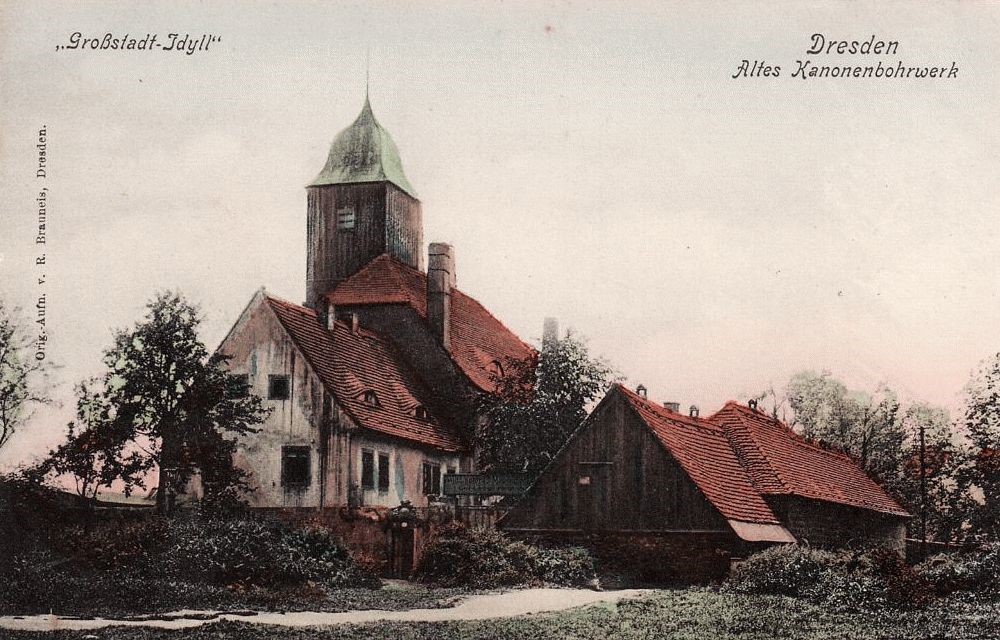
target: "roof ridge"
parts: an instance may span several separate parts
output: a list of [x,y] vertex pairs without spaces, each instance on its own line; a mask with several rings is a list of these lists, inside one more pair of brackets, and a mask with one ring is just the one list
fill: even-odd
[[[426,280],[427,273],[404,262],[388,252],[383,252],[369,262],[361,269],[347,278],[343,282],[350,280],[371,268],[380,260],[387,262],[390,267],[396,271],[395,275],[400,276],[399,271],[403,271]],[[533,351],[537,349],[525,342],[502,321],[486,307],[474,297],[456,286],[451,289],[452,295],[457,294],[474,304],[493,320],[518,340],[523,345]],[[396,287],[403,291],[405,297],[413,303],[413,299],[407,287]]]
[[722,435],[721,430],[718,425],[709,422],[707,418],[697,418],[670,411],[643,397],[632,391],[620,383],[613,383],[623,391],[624,391],[629,399],[642,403],[644,408],[651,409],[653,413],[662,419],[679,422],[687,426],[691,426],[716,435]]

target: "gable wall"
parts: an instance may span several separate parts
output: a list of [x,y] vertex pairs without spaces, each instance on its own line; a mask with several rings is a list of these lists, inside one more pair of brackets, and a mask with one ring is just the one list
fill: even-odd
[[[501,523],[504,529],[602,531],[729,531],[728,525],[676,462],[667,455],[657,439],[619,397],[599,406],[550,467],[546,469],[529,494],[517,504]],[[581,484],[581,479],[589,479],[589,484]]]
[[[258,432],[241,438],[236,456],[237,465],[251,473],[250,482],[256,489],[248,498],[252,506],[269,506],[284,507],[311,506],[319,504],[320,452],[320,431],[318,427],[322,416],[323,388],[319,381],[308,369],[305,362],[267,305],[263,303],[252,309],[246,322],[234,330],[220,348],[220,352],[230,356],[229,369],[233,374],[248,373],[251,392],[261,397],[265,406],[273,410]],[[307,487],[300,489],[283,488],[281,484],[281,448],[286,445],[309,446],[311,450],[311,481]],[[290,397],[286,400],[268,400],[268,377],[272,374],[288,374],[290,378]]]

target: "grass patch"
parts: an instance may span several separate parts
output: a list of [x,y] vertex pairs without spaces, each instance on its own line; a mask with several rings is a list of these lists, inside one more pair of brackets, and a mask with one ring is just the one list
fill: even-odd
[[379,623],[321,628],[295,628],[260,626],[242,622],[218,622],[200,628],[172,631],[151,629],[111,628],[93,632],[7,632],[9,640],[53,639],[80,640],[89,633],[105,640],[139,639],[144,640],[264,640],[278,637],[291,640],[379,639],[387,638],[456,640],[461,639],[529,640],[554,637],[559,638],[644,640],[650,638],[671,638],[687,640],[717,640],[728,637],[743,640],[909,640],[943,638],[962,640],[993,639],[1000,624],[1000,610],[995,603],[968,596],[943,598],[922,611],[887,610],[879,612],[832,612],[824,607],[787,597],[721,593],[706,588],[661,592],[645,598],[563,612],[506,619],[436,623]]

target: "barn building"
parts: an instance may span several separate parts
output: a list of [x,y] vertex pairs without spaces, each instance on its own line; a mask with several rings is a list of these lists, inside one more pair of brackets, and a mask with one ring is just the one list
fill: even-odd
[[512,534],[577,541],[649,562],[652,557],[657,577],[696,580],[717,578],[726,572],[732,560],[771,544],[801,542],[830,547],[847,545],[886,546],[903,551],[907,513],[847,456],[807,442],[782,423],[754,409],[731,402],[714,415],[703,418],[658,405],[616,384],[519,502],[501,521],[501,526]]
[[252,506],[274,508],[391,507],[405,500],[421,508],[441,492],[443,474],[474,471],[472,437],[479,425],[475,398],[492,391],[495,378],[511,360],[533,359],[536,353],[474,299],[457,288],[454,252],[450,245],[432,242],[424,272],[422,206],[404,173],[397,146],[375,117],[367,98],[359,117],[333,141],[325,167],[307,188],[307,274],[304,306],[257,291],[218,349],[230,358],[229,367],[237,386],[261,396],[273,410],[260,432],[243,437],[235,459],[250,475]]

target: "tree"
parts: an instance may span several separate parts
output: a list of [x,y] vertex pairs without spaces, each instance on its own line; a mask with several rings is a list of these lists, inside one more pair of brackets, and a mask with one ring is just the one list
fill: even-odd
[[925,533],[928,539],[949,542],[961,537],[969,505],[968,492],[959,480],[960,470],[965,462],[955,437],[947,410],[922,402],[908,406],[903,417],[905,440],[902,451],[901,475],[891,486],[900,501],[915,516],[909,525],[913,537],[922,537]]
[[76,419],[68,423],[66,440],[55,449],[51,450],[47,458],[24,473],[25,479],[40,484],[49,476],[71,478],[75,492],[87,505],[85,527],[89,531],[92,521],[92,511],[101,488],[110,488],[117,481],[124,485],[126,496],[134,487],[143,487],[142,476],[148,465],[138,450],[129,447],[129,442],[114,418],[114,409],[96,378],[81,383],[76,387],[77,397]]
[[964,420],[964,428],[969,440],[969,456],[965,474],[966,481],[981,492],[981,505],[972,512],[970,523],[974,531],[995,541],[1000,540],[1000,352],[980,364],[978,371],[973,375],[966,387],[966,402]]
[[851,390],[829,373],[803,372],[793,376],[788,386],[787,398],[794,415],[793,424],[801,428],[805,438],[835,447],[849,454],[903,506],[915,516],[909,523],[911,535],[919,537],[926,533],[929,539],[948,541],[961,537],[969,503],[967,488],[961,480],[964,457],[954,438],[951,421],[946,410],[926,403],[917,402],[903,410],[895,392],[882,384],[871,394]]
[[157,295],[147,306],[147,315],[131,329],[116,332],[113,346],[105,352],[104,361],[107,368],[105,383],[108,401],[113,408],[116,427],[132,445],[144,452],[147,466],[158,470],[157,507],[160,513],[169,513],[174,494],[182,492],[193,474],[200,472],[207,492],[233,492],[233,483],[241,484],[242,475],[231,463],[236,437],[254,432],[267,415],[260,398],[251,394],[234,393],[225,368],[226,358],[218,354],[209,355],[197,332],[201,319],[198,309],[176,293],[167,292]]
[[545,341],[537,360],[506,362],[502,373],[495,376],[496,392],[481,399],[481,408],[486,417],[485,425],[479,438],[479,457],[483,468],[537,472],[548,463],[587,416],[588,407],[605,393],[618,376],[606,361],[591,356],[584,340],[569,330],[564,338]]
[[847,390],[845,385],[828,373],[803,372],[793,376],[788,387],[788,401],[794,413],[794,424],[799,425],[807,439],[834,446],[855,457],[863,468],[881,482],[890,482],[898,477],[902,463],[901,450],[905,437],[900,416],[900,405],[896,394],[883,384],[872,394]]
[[22,322],[17,307],[10,311],[0,299],[0,450],[30,418],[33,408],[50,401],[47,392],[49,385],[48,375],[50,369],[44,357],[38,358],[37,353],[45,353],[35,349],[35,340],[29,336]]

